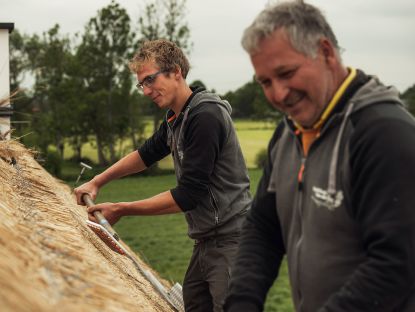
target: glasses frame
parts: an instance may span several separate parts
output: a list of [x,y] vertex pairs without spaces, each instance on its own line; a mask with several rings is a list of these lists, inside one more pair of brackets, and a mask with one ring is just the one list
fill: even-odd
[[163,70],[159,70],[161,71],[157,71],[157,72],[147,76],[140,82],[140,80],[136,85],[136,87],[141,90],[142,89],[144,89],[144,87],[151,88],[154,83],[156,79],[160,74],[168,72],[169,71]]

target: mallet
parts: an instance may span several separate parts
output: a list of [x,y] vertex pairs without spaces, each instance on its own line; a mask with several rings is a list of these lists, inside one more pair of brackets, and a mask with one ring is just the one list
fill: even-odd
[[76,187],[78,183],[81,178],[81,177],[86,169],[92,170],[92,167],[82,162],[80,162],[80,165],[82,168],[79,175],[78,175],[77,179],[75,183],[75,185]]
[[[118,243],[119,239],[118,235],[100,211],[95,211],[93,214],[96,219],[99,223],[90,222],[92,221],[87,221],[88,226],[110,247],[114,250],[124,255],[124,252]],[[89,194],[85,193],[81,197],[83,202],[85,203],[87,207],[94,206],[95,204]],[[75,183],[75,187],[81,178],[86,169],[92,170],[92,167],[80,161],[80,165],[82,168],[78,177]]]

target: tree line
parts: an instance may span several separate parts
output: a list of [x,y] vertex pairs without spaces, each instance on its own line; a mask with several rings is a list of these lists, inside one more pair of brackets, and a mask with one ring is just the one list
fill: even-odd
[[[87,23],[82,34],[76,34],[72,38],[62,34],[58,24],[40,35],[21,34],[16,28],[10,38],[10,72],[11,90],[19,90],[25,76],[29,75],[34,81],[33,86],[30,90],[20,90],[13,102],[15,112],[13,118],[15,131],[13,136],[20,137],[24,145],[36,147],[43,155],[47,155],[51,149],[57,151],[59,157],[63,158],[66,142],[73,149],[77,160],[82,159],[82,145],[90,141],[95,143],[100,166],[112,163],[122,156],[117,154],[115,144],[129,138],[132,143],[131,149],[138,147],[144,139],[144,127],[143,116],[151,117],[153,121],[153,129],[157,128],[164,113],[157,108],[134,88],[135,78],[129,71],[127,64],[142,41],[163,38],[173,41],[187,53],[191,53],[192,45],[189,28],[185,16],[186,0],[155,0],[146,5],[138,19],[134,23],[125,9],[115,1],[100,10]],[[224,96],[232,103],[235,117],[260,117],[272,112],[255,82],[253,80],[234,92],[230,91]],[[191,84],[205,86],[200,79]]]

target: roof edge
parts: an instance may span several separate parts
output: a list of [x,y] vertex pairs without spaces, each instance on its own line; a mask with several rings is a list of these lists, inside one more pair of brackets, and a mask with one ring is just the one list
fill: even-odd
[[1,23],[0,21],[0,29],[8,29],[9,31],[10,34],[13,31],[14,27],[14,23]]

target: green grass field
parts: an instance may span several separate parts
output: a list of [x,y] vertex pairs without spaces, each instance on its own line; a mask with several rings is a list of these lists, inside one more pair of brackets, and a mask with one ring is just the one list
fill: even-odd
[[[275,124],[268,122],[245,120],[236,120],[234,123],[241,146],[248,168],[255,168],[255,158],[259,150],[266,148],[275,128]],[[82,156],[90,159],[95,162],[97,162],[97,156],[96,149],[93,143],[93,138],[91,138],[92,142],[84,144],[82,148]],[[117,151],[121,151],[121,155],[124,155],[131,151],[131,143],[128,139],[124,141],[117,143]],[[173,165],[171,157],[167,157],[161,161],[158,166],[162,169],[172,169]],[[145,132],[147,137],[151,136],[152,132],[152,127],[151,120],[146,120]],[[64,157],[67,159],[73,156],[73,152],[69,145],[66,145]]]
[[[124,241],[166,279],[181,283],[191,254],[193,242],[187,237],[187,225],[183,214],[172,214],[174,215],[158,216],[126,217],[121,219],[115,227],[116,230]],[[97,202],[131,201],[149,197],[174,187],[176,182],[174,175],[163,175],[159,176],[153,176],[126,178],[111,182],[102,189],[98,198]],[[286,265],[284,261],[278,280],[272,288],[268,296],[265,311],[277,311],[286,312],[293,311]],[[252,193],[254,193],[262,170],[254,169],[250,171]]]

